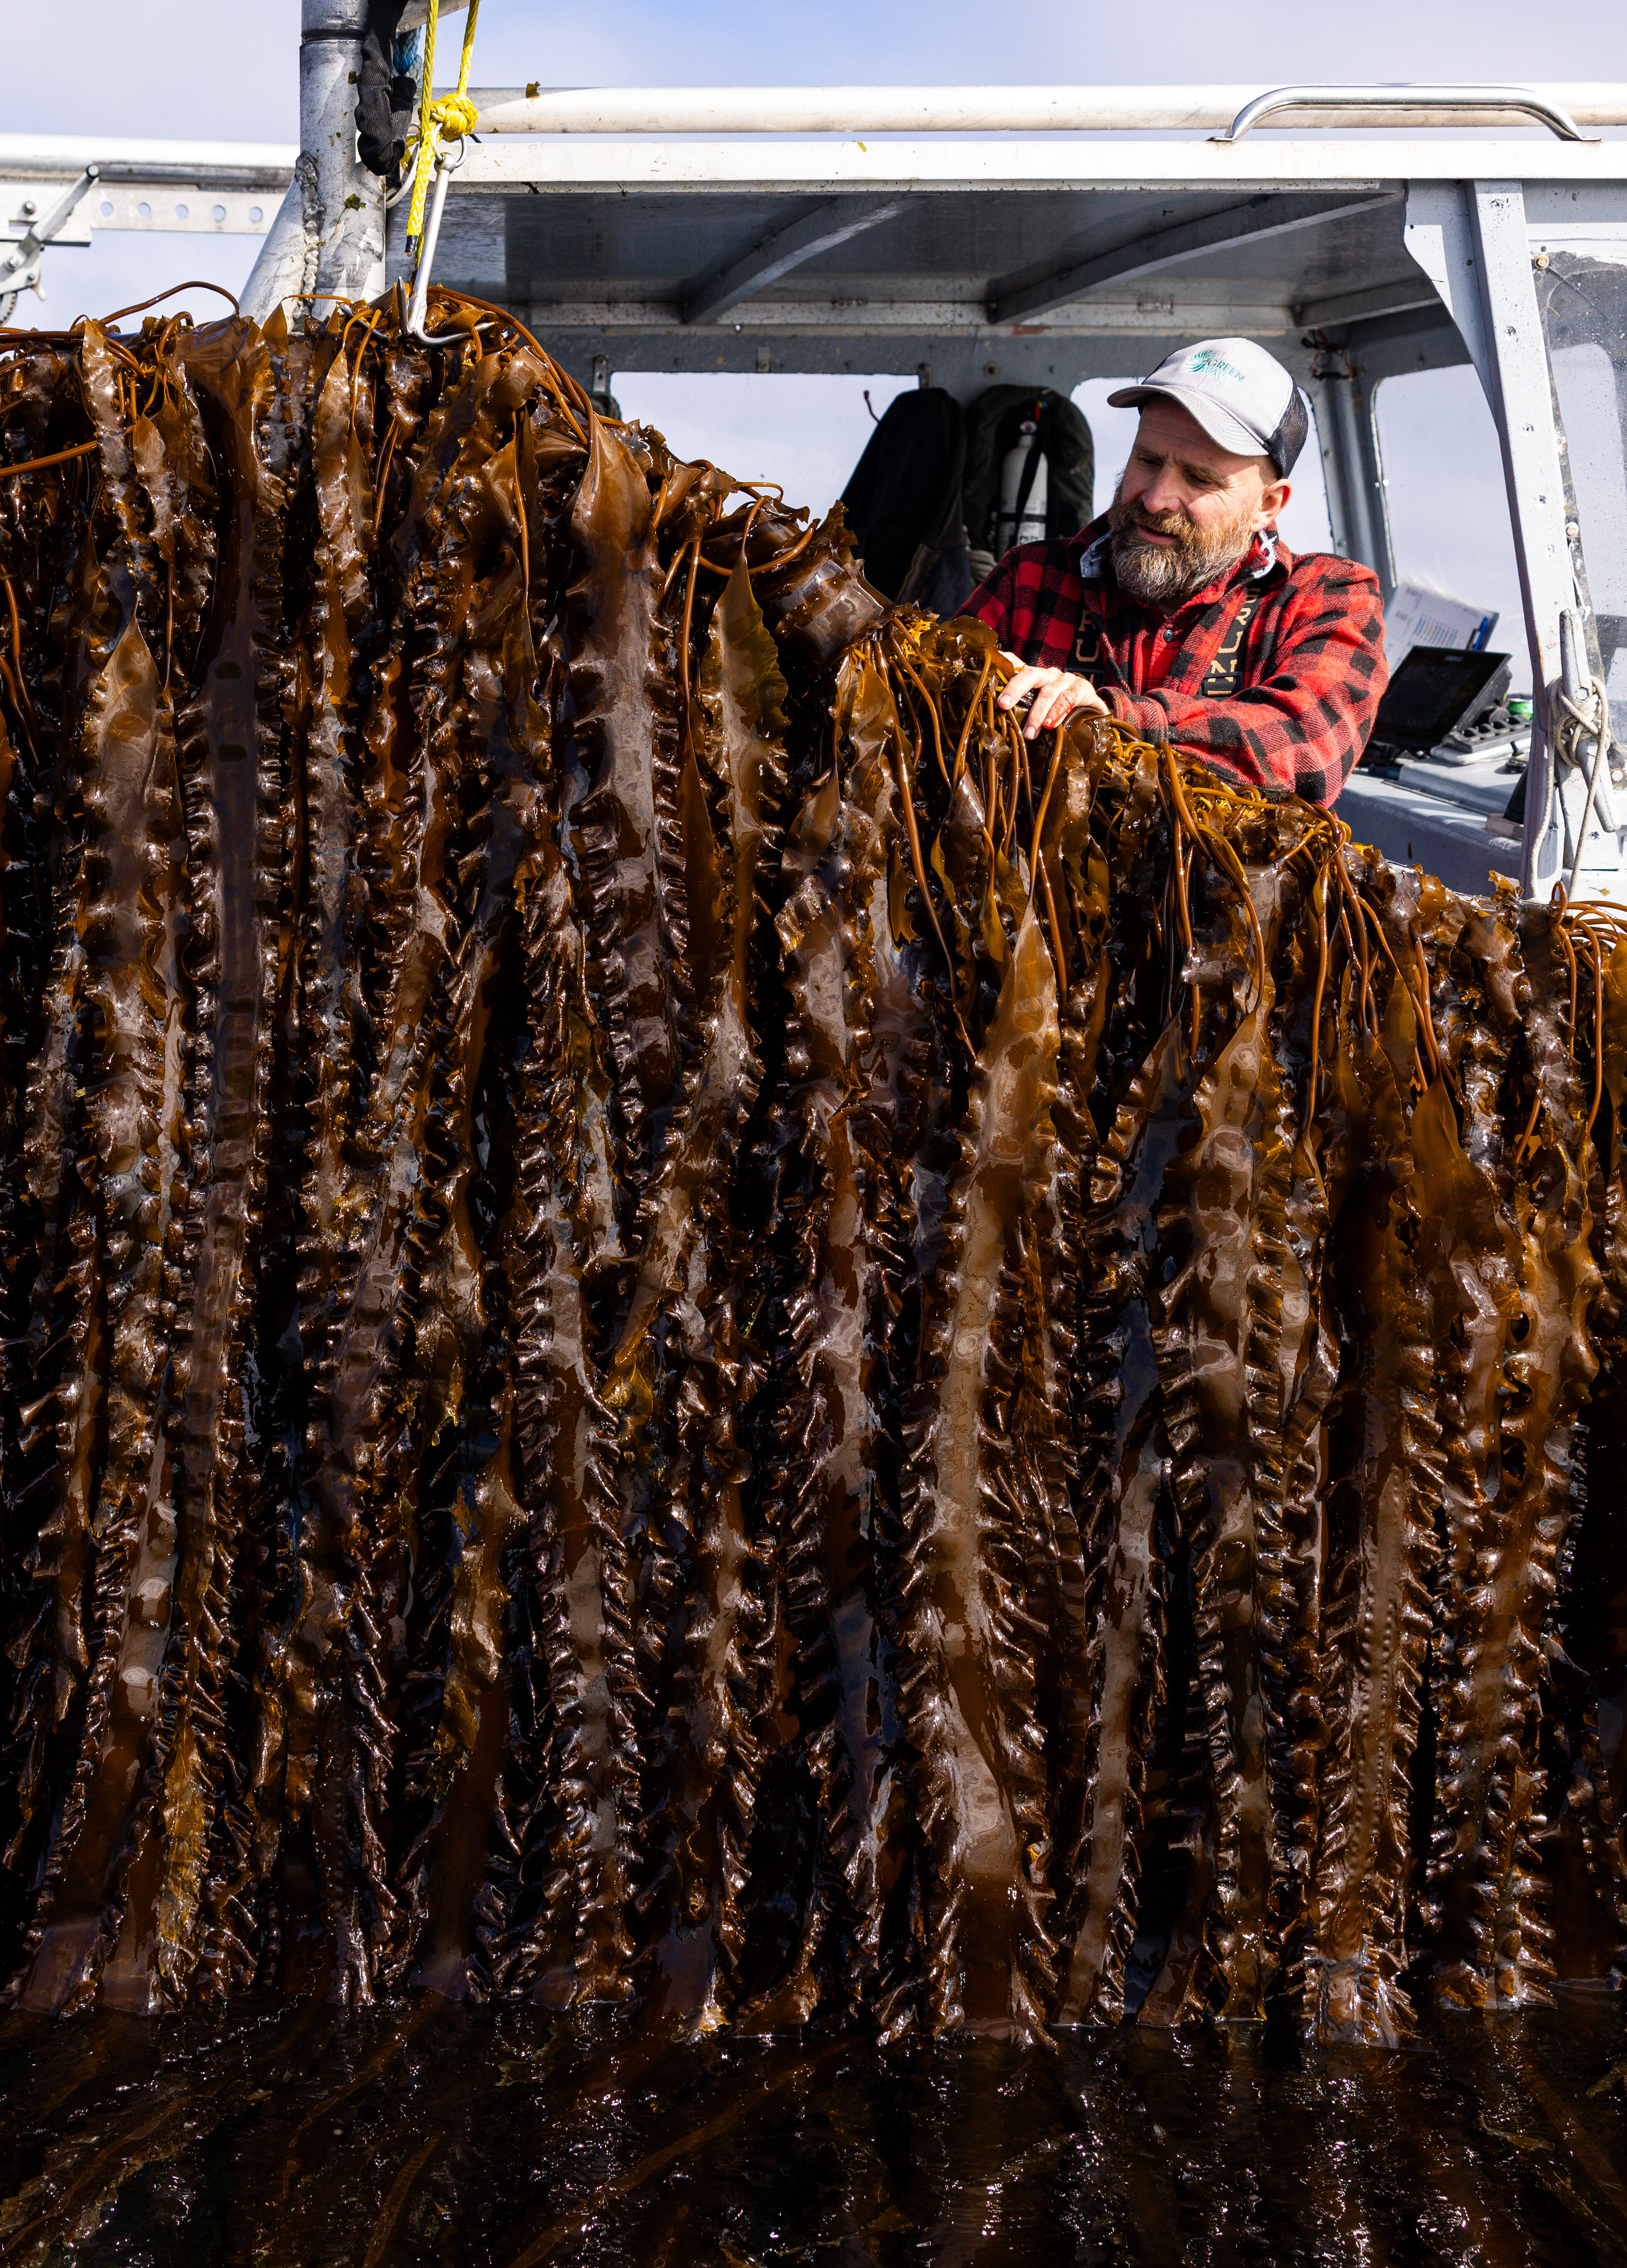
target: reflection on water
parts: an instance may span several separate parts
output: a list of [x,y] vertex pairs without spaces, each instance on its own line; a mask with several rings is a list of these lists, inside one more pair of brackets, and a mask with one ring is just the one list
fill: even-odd
[[99,2015],[62,2024],[12,2016],[0,2023],[0,2258],[71,2264],[905,2264],[1105,2263],[1555,2264],[1627,2262],[1627,2026],[1614,1996],[1565,1992],[1556,2010],[1435,2025],[1412,2053],[1311,2050],[1255,2028],[1175,2033],[1142,2029],[1064,2036],[1056,2052],[964,2037],[882,2051],[850,2036],[665,2043],[620,2024],[522,2009],[476,2012],[424,1998],[360,2014],[288,2008],[217,2026]]

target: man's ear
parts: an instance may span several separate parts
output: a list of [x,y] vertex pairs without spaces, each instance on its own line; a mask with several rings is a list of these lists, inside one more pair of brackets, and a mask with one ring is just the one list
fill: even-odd
[[1259,510],[1261,526],[1274,524],[1289,502],[1292,493],[1292,484],[1285,479],[1277,479],[1263,484]]

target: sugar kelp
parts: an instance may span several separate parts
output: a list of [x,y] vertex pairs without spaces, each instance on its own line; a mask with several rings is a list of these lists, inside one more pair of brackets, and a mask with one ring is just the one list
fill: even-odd
[[1261,799],[1098,720],[1027,743],[997,700],[1007,670],[985,629],[887,607],[862,580],[843,531],[607,417],[508,315],[445,295],[426,350],[381,306],[269,325],[163,320],[12,337],[0,359],[0,1246],[6,1975],[23,2006],[165,2008],[247,1991],[364,2000],[399,1988],[633,2007],[663,2026],[1004,2028],[1286,2014],[1322,2036],[1403,2037],[1417,2004],[1522,2005],[1568,1976],[1615,1977],[1627,1933],[1619,1451],[1627,1403],[1627,941],[1605,909],[1463,899],[1355,848],[1328,814]]

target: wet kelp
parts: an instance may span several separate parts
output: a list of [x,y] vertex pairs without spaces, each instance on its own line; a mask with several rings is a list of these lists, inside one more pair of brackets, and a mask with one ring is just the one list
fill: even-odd
[[1287,2013],[1322,2036],[1402,2037],[1416,2008],[1540,2001],[1556,1974],[1612,1977],[1627,1932],[1621,1451],[1627,1440],[1627,943],[1598,915],[1458,897],[1350,845],[1328,814],[1259,799],[1099,722],[1027,745],[995,702],[1004,670],[983,630],[885,608],[857,574],[843,533],[605,418],[506,315],[445,299],[454,344],[414,347],[381,309],[344,308],[310,329],[170,321],[15,340],[0,366],[0,971],[4,1576],[10,1690],[3,1787],[10,1994],[25,2008],[168,2007],[255,1991],[364,2002],[395,1988],[629,2007],[697,2031],[850,2019],[881,2033]]

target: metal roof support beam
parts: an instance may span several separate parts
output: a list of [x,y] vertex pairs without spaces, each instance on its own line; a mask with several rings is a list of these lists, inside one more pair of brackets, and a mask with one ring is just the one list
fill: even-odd
[[1460,335],[1437,302],[1425,307],[1364,319],[1344,327],[1342,342],[1358,362],[1368,383],[1374,388],[1388,377],[1423,369],[1460,366],[1471,361]]
[[0,134],[0,179],[71,179],[88,161],[99,164],[103,188],[117,184],[211,186],[230,189],[280,191],[286,185],[298,151],[291,144],[228,142],[212,144],[190,140]]
[[[799,337],[821,332],[880,341],[903,334],[973,336],[983,339],[997,353],[1013,334],[990,331],[981,304],[969,295],[944,299],[756,298],[739,307],[733,325],[686,325],[673,301],[526,297],[548,331],[593,329],[614,333],[664,333],[674,338],[715,340],[724,330],[756,338]],[[1192,335],[1195,329],[1231,328],[1240,335],[1277,338],[1296,329],[1289,306],[1226,298],[1217,292],[1203,298],[1164,299],[1152,307],[1103,300],[1060,312],[1055,322],[1032,328],[1049,337]],[[703,352],[695,368],[713,367]]]
[[989,320],[999,325],[1034,320],[1108,284],[1130,282],[1210,253],[1228,251],[1308,227],[1313,227],[1399,201],[1399,190],[1368,191],[1330,200],[1325,195],[1261,193],[1220,212],[1143,236],[1109,252],[1060,268],[1037,282],[1006,292],[994,287],[988,304]]
[[[1533,662],[1536,719],[1528,762],[1520,879],[1528,895],[1546,897],[1570,863],[1572,831],[1581,834],[1586,799],[1579,769],[1556,782],[1550,825],[1541,832],[1548,810],[1547,784],[1553,778],[1554,694],[1561,673],[1560,615],[1578,602],[1548,356],[1535,288],[1521,183],[1476,180],[1460,191],[1469,228],[1489,365],[1482,373],[1497,419]],[[1614,838],[1594,836],[1605,859],[1589,859],[1588,895],[1619,896],[1623,880]]]
[[[1560,615],[1577,603],[1548,360],[1535,297],[1522,188],[1518,181],[1414,184],[1409,195],[1405,237],[1408,250],[1430,279],[1461,335],[1492,409],[1499,437],[1532,663],[1535,718],[1528,773],[1521,879],[1528,895],[1544,896],[1564,872],[1568,817],[1564,783],[1554,780],[1550,705],[1560,673]],[[1616,895],[1598,888],[1597,874],[1590,874],[1591,894]]]
[[1396,283],[1372,286],[1321,299],[1296,304],[1293,309],[1294,321],[1302,328],[1321,331],[1426,308],[1438,308],[1438,298],[1426,282],[1420,278],[1414,284]]
[[1387,603],[1395,587],[1395,577],[1373,397],[1354,370],[1350,376],[1332,376],[1325,381],[1321,399],[1329,406],[1331,429],[1329,438],[1345,511],[1346,527],[1351,553],[1376,572]]
[[843,198],[828,201],[804,217],[763,237],[747,253],[702,283],[681,306],[685,323],[711,322],[800,265],[846,242],[899,213],[906,201],[901,196],[863,199]]

